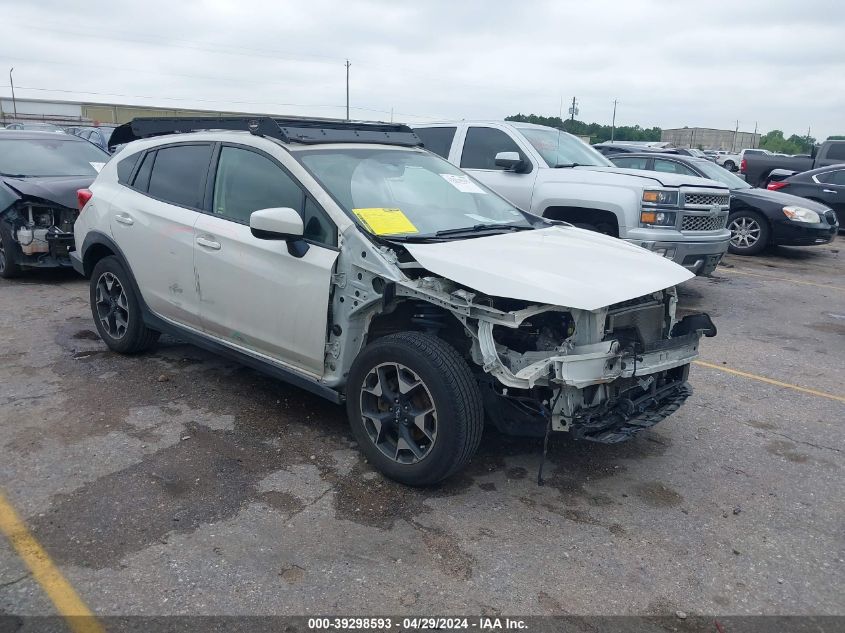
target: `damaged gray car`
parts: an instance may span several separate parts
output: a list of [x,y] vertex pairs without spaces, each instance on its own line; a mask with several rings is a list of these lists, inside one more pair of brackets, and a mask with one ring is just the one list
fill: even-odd
[[700,337],[715,335],[715,327],[705,313],[676,320],[676,285],[694,276],[683,267],[634,245],[523,212],[446,161],[420,147],[419,139],[407,126],[321,120],[217,118],[213,119],[138,119],[114,131],[113,142],[130,142],[103,170],[90,189],[79,193],[86,203],[77,222],[74,266],[90,279],[91,312],[101,337],[112,350],[134,354],[152,346],[161,332],[171,333],[345,405],[362,452],[387,476],[410,485],[434,484],[464,467],[478,447],[486,419],[507,433],[538,436],[561,431],[594,442],[621,442],[672,414],[691,393],[687,380],[690,362],[698,356]]
[[77,191],[90,185],[101,167],[108,161],[109,155],[86,141],[70,135],[45,132],[3,130],[0,134],[0,277],[12,279],[28,269],[62,267],[70,267],[69,251],[73,246],[73,226],[78,213]]

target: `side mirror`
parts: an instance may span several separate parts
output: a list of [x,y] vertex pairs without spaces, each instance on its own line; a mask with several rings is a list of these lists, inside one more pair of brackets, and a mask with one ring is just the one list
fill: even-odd
[[500,152],[495,155],[495,165],[498,167],[502,167],[506,170],[520,173],[525,170],[526,162],[520,156],[518,152]]
[[308,243],[303,240],[304,229],[302,219],[298,212],[291,208],[283,207],[281,208],[270,208],[254,211],[250,216],[249,224],[253,236],[259,239],[270,240],[282,240],[287,242],[289,254],[300,258],[308,251]]

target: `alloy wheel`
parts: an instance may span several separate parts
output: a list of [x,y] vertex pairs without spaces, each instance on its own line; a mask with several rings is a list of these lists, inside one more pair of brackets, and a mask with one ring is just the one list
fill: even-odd
[[731,232],[731,236],[730,241],[733,246],[740,249],[747,249],[753,247],[760,239],[762,229],[757,221],[753,218],[740,216],[736,218],[730,223],[728,227]]
[[386,457],[400,464],[407,465],[418,463],[429,454],[437,439],[437,414],[431,394],[425,384],[416,373],[400,363],[383,363],[370,370],[362,384],[360,396],[360,411],[365,429],[371,441]]
[[111,272],[104,272],[98,279],[96,287],[96,305],[97,315],[103,327],[112,339],[121,339],[126,334],[129,323],[128,300],[123,286],[119,279]]

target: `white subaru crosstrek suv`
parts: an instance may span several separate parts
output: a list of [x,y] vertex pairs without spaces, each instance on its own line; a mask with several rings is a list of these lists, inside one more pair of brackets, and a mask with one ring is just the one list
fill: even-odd
[[702,336],[716,334],[708,315],[690,315],[676,322],[674,286],[694,276],[682,267],[632,244],[525,213],[445,160],[421,148],[419,138],[405,125],[294,119],[210,119],[138,119],[115,130],[112,143],[130,143],[107,163],[89,190],[80,190],[73,263],[90,281],[90,307],[101,338],[114,351],[130,354],[150,348],[163,331],[233,358],[339,403],[345,402],[351,426],[363,452],[385,475],[413,486],[438,482],[464,466],[478,447],[485,418],[508,433],[541,436],[555,430],[602,443],[622,441],[673,413],[691,393],[686,377]]

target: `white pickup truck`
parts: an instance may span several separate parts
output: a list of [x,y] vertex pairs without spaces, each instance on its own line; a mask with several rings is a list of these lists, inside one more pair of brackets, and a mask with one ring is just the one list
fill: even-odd
[[525,123],[496,121],[457,121],[416,125],[414,129],[427,149],[447,159],[508,199],[519,208],[550,219],[560,220],[620,238],[673,260],[696,274],[707,275],[715,269],[727,249],[730,233],[726,228],[730,199],[729,190],[715,181],[673,173],[660,173],[618,168],[595,150],[572,135],[553,128]]

